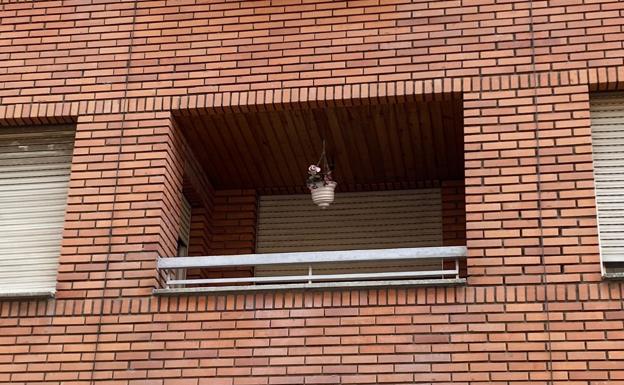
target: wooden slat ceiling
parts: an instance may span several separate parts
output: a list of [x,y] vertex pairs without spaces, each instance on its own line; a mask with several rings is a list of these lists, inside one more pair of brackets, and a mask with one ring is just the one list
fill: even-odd
[[416,102],[300,109],[288,109],[258,112],[209,113],[192,116],[179,116],[177,120],[184,132],[193,151],[216,189],[249,188],[268,194],[304,192],[306,172],[309,165],[318,161],[322,146],[322,138],[326,139],[328,155],[335,164],[335,177],[340,191],[358,191],[420,187],[441,180],[463,178],[463,121],[461,103],[457,101],[424,101]]

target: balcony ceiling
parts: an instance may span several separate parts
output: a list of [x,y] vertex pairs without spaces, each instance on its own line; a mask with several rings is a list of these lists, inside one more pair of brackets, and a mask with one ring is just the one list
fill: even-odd
[[328,156],[336,162],[334,176],[341,191],[362,191],[374,189],[396,189],[417,187],[441,180],[463,178],[463,138],[461,102],[457,100],[382,104],[299,109],[284,109],[260,112],[207,113],[195,115],[178,116],[177,120],[189,142],[190,147],[202,164],[211,181],[217,189],[247,188],[258,189],[262,194],[304,192],[307,166],[318,161],[322,146],[322,137],[326,139]]

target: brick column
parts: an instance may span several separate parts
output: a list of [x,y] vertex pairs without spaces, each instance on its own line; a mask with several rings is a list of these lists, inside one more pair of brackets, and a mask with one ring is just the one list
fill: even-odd
[[[254,253],[255,249],[257,198],[256,190],[216,190],[215,195],[215,202],[212,219],[212,229],[214,233],[211,240],[210,249],[211,255],[223,255],[246,254]],[[250,276],[253,272],[251,268],[243,267],[231,269],[204,269],[201,275],[212,278]]]
[[465,189],[463,180],[448,180],[442,182],[441,186],[442,202],[443,241],[443,246],[466,246],[466,223],[465,200]]
[[173,256],[176,252],[179,225],[180,199],[182,191],[183,159],[183,146],[180,134],[174,127],[169,112],[81,116],[78,121],[64,236],[58,276],[58,298],[105,297],[147,295],[157,284],[156,260],[158,256]]
[[592,168],[588,91],[587,86],[557,86],[559,87],[523,88],[466,94],[464,101],[465,131],[467,242],[469,248],[468,275],[470,285],[491,284],[523,284],[540,283],[544,272],[548,282],[586,282],[599,280],[600,267],[598,254]]
[[255,190],[216,190],[215,205],[213,215],[213,224],[214,234],[211,244],[211,253],[217,255],[242,254],[254,253],[255,249],[255,236],[257,200],[257,195]]

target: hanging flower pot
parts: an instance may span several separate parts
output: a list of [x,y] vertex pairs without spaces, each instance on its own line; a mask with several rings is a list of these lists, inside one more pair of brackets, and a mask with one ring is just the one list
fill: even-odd
[[326,184],[311,190],[312,201],[322,209],[326,209],[334,200],[334,191],[337,184],[336,182],[331,181]]
[[[323,150],[320,158],[318,164],[309,166],[308,171],[307,185],[311,193],[313,202],[322,209],[326,209],[334,200],[334,191],[337,185],[337,184],[332,178],[332,171],[329,166],[325,153],[325,144],[323,141]],[[323,160],[326,168],[325,172],[321,169],[320,165]]]

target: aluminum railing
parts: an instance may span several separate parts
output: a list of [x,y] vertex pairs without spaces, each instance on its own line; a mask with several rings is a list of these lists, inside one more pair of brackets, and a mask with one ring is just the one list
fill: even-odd
[[[461,246],[409,248],[362,250],[280,253],[215,256],[159,258],[158,269],[164,272],[166,277],[165,288],[156,290],[159,294],[187,292],[260,290],[269,290],[289,288],[315,288],[349,286],[357,287],[435,284],[455,284],[464,282],[459,276],[459,260],[466,256],[466,247]],[[187,274],[176,274],[190,269],[207,269],[253,267],[257,269],[269,269],[273,267],[279,267],[273,275],[247,277],[186,279],[176,278]],[[350,272],[345,266],[371,263],[366,272]],[[321,270],[331,270],[332,266],[343,266],[340,270],[348,272],[336,274],[317,273]],[[295,272],[305,270],[305,274],[280,275],[279,271],[289,270]],[[392,264],[401,264],[399,271],[392,271]],[[416,263],[412,269],[406,269],[406,263]],[[419,269],[419,262],[428,268]],[[380,271],[375,271],[374,264],[380,267]],[[453,261],[454,263],[443,263],[443,261]],[[432,265],[440,267],[432,269]]]

